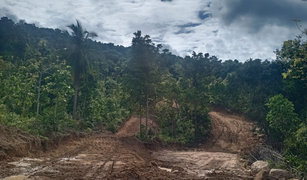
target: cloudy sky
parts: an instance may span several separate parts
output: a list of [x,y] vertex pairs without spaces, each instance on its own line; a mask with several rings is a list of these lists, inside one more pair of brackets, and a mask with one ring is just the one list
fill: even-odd
[[164,44],[164,47],[169,49],[175,54],[182,56],[189,55],[192,51],[212,54],[223,60],[234,59],[244,61],[250,58],[273,59],[275,58],[274,50],[281,47],[283,41],[294,38],[300,33],[292,19],[300,19],[302,27],[307,27],[307,1],[301,0],[55,0],[51,1],[43,0],[0,0],[0,16],[7,16],[17,22],[22,18],[28,23],[34,23],[40,27],[45,27],[65,29],[68,24],[75,23],[75,19],[79,19],[87,30],[97,32],[99,36],[97,40],[107,43],[111,42],[118,45],[130,46],[133,35],[137,30],[141,30],[143,34],[149,34],[156,44]]

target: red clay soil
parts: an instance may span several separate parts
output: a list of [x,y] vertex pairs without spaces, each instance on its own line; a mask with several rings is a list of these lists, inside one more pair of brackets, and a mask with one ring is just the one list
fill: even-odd
[[[28,137],[36,138],[26,134],[19,135],[20,132],[10,132],[10,130],[2,131],[0,137],[0,147],[4,147],[0,151],[5,152],[6,160],[0,161],[0,179],[37,179],[35,180],[66,179],[135,179],[139,180],[148,179],[168,179],[172,180],[189,179],[251,179],[253,178],[240,160],[238,153],[251,145],[251,141],[256,143],[258,137],[253,137],[251,129],[253,124],[246,122],[242,117],[216,112],[209,112],[213,122],[212,134],[208,142],[197,148],[179,152],[163,150],[151,153],[145,148],[144,144],[134,137],[139,131],[139,117],[133,117],[124,124],[117,134],[113,134],[100,132],[95,134],[68,138],[60,143],[56,143],[57,147],[45,145],[37,145],[38,149],[37,154],[29,148],[22,148],[18,149],[18,142],[26,142],[31,143]],[[16,152],[21,151],[21,153],[15,153],[9,154],[9,149],[15,149]],[[7,158],[18,156],[28,156],[25,158]],[[155,123],[151,121],[150,126],[155,127]]]

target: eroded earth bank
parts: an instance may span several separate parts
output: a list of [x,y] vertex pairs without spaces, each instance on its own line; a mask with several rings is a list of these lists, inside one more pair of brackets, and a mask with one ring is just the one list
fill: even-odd
[[[259,138],[253,133],[254,125],[246,121],[241,116],[230,115],[224,112],[211,111],[210,115],[212,119],[212,132],[206,143],[200,144],[192,148],[182,148],[185,150],[172,150],[164,148],[153,148],[154,144],[150,144],[150,149],[133,136],[139,131],[139,118],[133,117],[124,124],[117,134],[113,134],[102,132],[93,133],[88,135],[69,136],[56,145],[53,146],[46,144],[42,146],[36,145],[34,139],[28,140],[25,134],[16,136],[17,132],[12,132],[7,129],[3,129],[4,133],[0,137],[0,156],[2,159],[0,162],[0,179],[29,179],[33,180],[68,179],[167,179],[253,179],[249,169],[248,164],[242,157],[243,154],[259,144]],[[155,127],[157,125],[152,121],[150,121],[151,126]],[[15,156],[24,156],[19,159]],[[27,151],[23,153],[17,153],[20,151]],[[35,150],[35,148],[41,148],[41,150]]]

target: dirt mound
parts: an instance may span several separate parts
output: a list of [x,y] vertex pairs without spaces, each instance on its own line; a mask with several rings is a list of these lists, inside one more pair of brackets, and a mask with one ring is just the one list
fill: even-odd
[[1,125],[0,126],[0,160],[9,159],[13,157],[16,157],[31,156],[31,154],[36,154],[40,152],[41,152],[42,148],[41,147],[41,140],[38,138],[27,133],[21,131],[17,129],[5,127]]
[[72,140],[76,140],[85,135],[79,132],[71,132],[67,134],[56,134],[52,135],[49,139],[42,139],[38,137],[22,131],[18,129],[14,128],[7,127],[0,125],[0,161],[5,160],[13,160],[19,157],[34,157],[42,155],[45,151],[50,151],[57,148],[60,144],[64,144]]
[[[116,134],[119,136],[124,137],[131,137],[137,135],[140,131],[140,118],[136,116],[133,116],[128,120],[126,122],[119,130]],[[149,129],[152,128],[156,128],[158,127],[156,123],[152,120],[149,119],[148,121],[148,125]],[[141,122],[144,126],[146,123],[146,118],[142,118],[141,121]]]

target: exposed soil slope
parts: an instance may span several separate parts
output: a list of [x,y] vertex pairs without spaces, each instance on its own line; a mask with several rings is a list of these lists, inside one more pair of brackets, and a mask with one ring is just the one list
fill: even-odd
[[208,151],[215,151],[228,152],[239,153],[250,149],[258,145],[258,138],[254,136],[253,130],[254,126],[253,123],[246,121],[243,117],[235,115],[226,114],[221,112],[211,111],[209,114],[212,120],[212,128],[211,135],[204,147]]
[[[119,130],[116,134],[121,137],[131,137],[137,135],[140,131],[140,118],[136,116],[132,116]],[[155,122],[149,119],[148,122],[148,127],[151,128],[156,128],[157,126]],[[146,122],[146,118],[141,118],[141,122],[145,127]]]
[[29,134],[13,128],[8,128],[0,125],[0,161],[11,157],[15,157],[30,156],[32,152],[33,153],[36,154],[40,152],[42,150],[41,145],[41,140],[38,138]]

